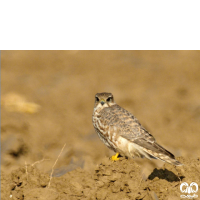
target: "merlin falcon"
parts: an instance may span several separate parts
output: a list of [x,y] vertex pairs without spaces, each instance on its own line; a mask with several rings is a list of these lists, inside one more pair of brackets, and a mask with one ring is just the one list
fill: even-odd
[[175,165],[183,165],[178,161],[176,160],[174,155],[158,144],[153,136],[143,127],[135,116],[115,103],[112,93],[97,93],[95,96],[95,102],[92,120],[95,130],[100,138],[107,147],[117,153],[110,158],[114,161],[119,160],[118,156],[124,156],[130,158],[138,157],[142,158],[155,159],[159,159],[165,162]]

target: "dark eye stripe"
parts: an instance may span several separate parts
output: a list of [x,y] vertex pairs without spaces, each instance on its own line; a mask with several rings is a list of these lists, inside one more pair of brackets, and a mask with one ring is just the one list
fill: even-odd
[[99,98],[97,97],[94,98],[96,99],[94,100],[99,101]]

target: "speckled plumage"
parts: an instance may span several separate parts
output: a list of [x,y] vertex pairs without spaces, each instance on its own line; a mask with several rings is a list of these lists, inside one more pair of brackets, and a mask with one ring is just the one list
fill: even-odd
[[137,157],[141,157],[141,158],[145,157],[149,159],[154,158],[176,165],[181,165],[181,163],[175,159],[174,155],[168,151],[158,144],[157,144],[155,139],[140,123],[136,117],[132,114],[115,103],[112,93],[97,93],[95,96],[95,103],[93,115],[93,125],[98,135],[107,147],[114,151],[119,153],[122,156],[131,157],[129,158]]

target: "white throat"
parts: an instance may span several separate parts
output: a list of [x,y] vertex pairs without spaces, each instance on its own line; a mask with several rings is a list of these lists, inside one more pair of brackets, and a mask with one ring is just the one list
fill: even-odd
[[111,103],[107,104],[106,102],[103,106],[101,103],[97,103],[99,104],[95,107],[94,108],[94,112],[99,112],[103,109],[107,107],[109,107],[116,104],[117,103]]

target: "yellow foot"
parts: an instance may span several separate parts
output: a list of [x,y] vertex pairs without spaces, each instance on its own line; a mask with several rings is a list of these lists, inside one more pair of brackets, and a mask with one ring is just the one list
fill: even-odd
[[119,153],[115,153],[117,154],[111,157],[112,162],[113,161],[115,161],[119,160],[118,155],[119,157]]

